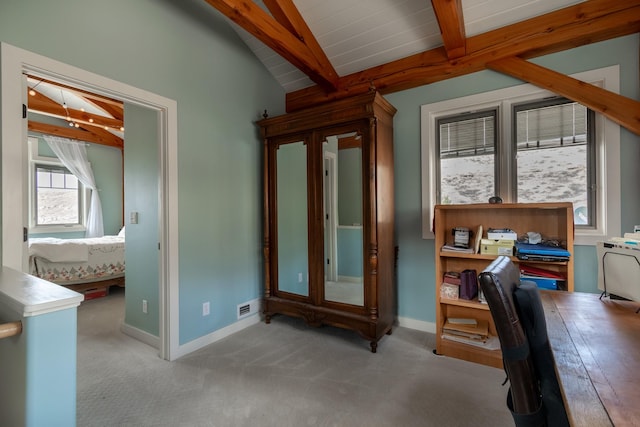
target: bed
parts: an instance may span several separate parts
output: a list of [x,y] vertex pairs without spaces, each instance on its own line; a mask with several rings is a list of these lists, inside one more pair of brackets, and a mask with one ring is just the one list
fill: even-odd
[[111,286],[125,287],[125,241],[124,232],[116,236],[111,235],[98,238],[66,239],[50,238],[34,238],[29,240],[29,273],[35,276],[85,294],[85,296],[92,295],[101,296],[106,294]]

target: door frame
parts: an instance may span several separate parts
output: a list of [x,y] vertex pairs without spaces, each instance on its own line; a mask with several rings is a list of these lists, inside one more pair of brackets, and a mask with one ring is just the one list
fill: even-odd
[[324,151],[324,168],[325,172],[324,177],[324,212],[328,217],[325,216],[325,231],[324,235],[325,239],[325,260],[328,264],[325,263],[325,269],[326,275],[325,280],[337,282],[338,278],[337,236],[337,169],[336,165],[337,163],[336,154],[329,151]]
[[[158,112],[159,224],[159,300],[160,304],[159,355],[162,359],[173,360],[179,356],[179,327],[178,286],[179,275],[178,230],[177,105],[176,101],[13,46],[3,42],[0,46],[1,144],[2,152],[2,264],[23,272],[28,262],[23,255],[27,243],[23,243],[22,232],[27,215],[25,209],[25,161],[27,131],[26,118],[22,120],[22,104],[26,105],[23,74],[35,75],[126,102],[146,107]],[[23,251],[16,251],[15,247],[21,247]]]

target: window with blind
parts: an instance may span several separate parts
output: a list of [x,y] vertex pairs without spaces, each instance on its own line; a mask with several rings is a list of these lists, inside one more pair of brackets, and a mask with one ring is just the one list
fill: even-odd
[[[563,98],[552,98],[513,105],[510,116],[512,137],[499,139],[501,125],[498,121],[498,109],[438,117],[436,138],[438,159],[436,175],[437,179],[436,191],[437,203],[448,204],[485,203],[493,196],[498,195],[504,199],[522,203],[553,202],[573,202],[575,211],[574,222],[578,225],[593,225],[595,218],[591,190],[595,188],[595,173],[593,169],[594,144],[593,113],[584,106]],[[499,161],[497,155],[504,154],[505,160]]]
[[438,122],[438,130],[437,139],[439,158],[437,174],[439,183],[437,194],[440,203],[451,204],[485,202],[496,193],[495,167],[496,143],[496,109],[483,112],[464,114],[440,118]]
[[[491,196],[500,196],[504,203],[527,202],[572,202],[574,207],[576,245],[594,245],[608,236],[621,234],[620,126],[575,102],[529,84],[522,84],[421,105],[421,160],[422,234],[424,238],[433,238],[433,213],[435,204],[454,203],[487,203]],[[620,77],[618,65],[572,74],[571,77],[615,93],[619,93]]]
[[595,157],[594,112],[579,104],[562,98],[515,105],[513,109],[513,138],[516,148],[516,172],[515,199],[519,202],[536,202],[553,201],[572,202],[574,207],[574,222],[578,225],[592,225],[595,221],[595,212],[592,193],[595,189],[594,155]]

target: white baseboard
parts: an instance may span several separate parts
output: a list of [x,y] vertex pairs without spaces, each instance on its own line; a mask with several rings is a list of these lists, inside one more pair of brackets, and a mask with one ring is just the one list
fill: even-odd
[[179,346],[176,353],[172,359],[175,360],[188,354],[222,339],[255,324],[259,323],[261,320],[261,315],[255,314],[244,318],[223,328]]
[[403,317],[398,317],[399,326],[426,332],[435,334],[436,330],[436,324],[433,322],[428,322],[409,318]]
[[134,327],[123,323],[121,327],[121,331],[125,334],[157,349],[160,347],[159,342],[159,337],[152,335],[147,332]]
[[[256,313],[240,320],[223,328],[179,346],[177,353],[171,360],[177,359],[193,352],[253,325],[258,323],[262,320],[260,315]],[[139,329],[126,324],[122,324],[121,329],[123,333],[157,349],[159,348],[159,338]],[[405,317],[398,317],[398,326],[430,333],[435,333],[436,329],[435,323],[418,320]]]

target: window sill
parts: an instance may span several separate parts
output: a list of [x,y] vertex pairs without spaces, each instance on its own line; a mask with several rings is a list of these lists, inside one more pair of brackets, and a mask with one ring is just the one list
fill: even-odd
[[40,234],[61,233],[86,232],[86,227],[81,225],[73,226],[58,226],[54,225],[52,226],[45,226],[35,227],[29,228],[29,234]]

